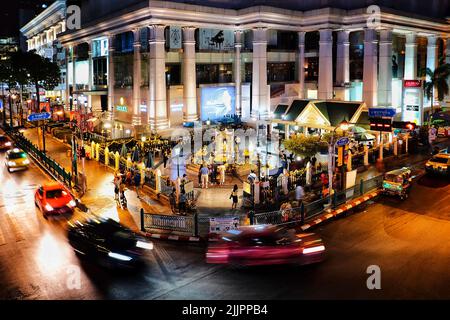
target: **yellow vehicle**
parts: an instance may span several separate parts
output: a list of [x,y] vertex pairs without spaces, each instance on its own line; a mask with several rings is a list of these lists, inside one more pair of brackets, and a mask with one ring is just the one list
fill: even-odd
[[388,172],[385,174],[382,186],[382,191],[384,194],[401,196],[399,197],[403,200],[408,198],[408,194],[410,190],[412,182],[411,173],[411,169],[406,167],[398,169]]
[[426,162],[425,168],[428,173],[436,173],[446,175],[450,175],[450,154],[446,153],[440,153],[435,155],[430,159]]
[[6,153],[5,162],[5,164],[8,170],[8,172],[10,172],[15,169],[26,169],[30,163],[30,161],[27,156],[25,152],[22,150],[17,148],[13,148],[15,149],[10,150]]

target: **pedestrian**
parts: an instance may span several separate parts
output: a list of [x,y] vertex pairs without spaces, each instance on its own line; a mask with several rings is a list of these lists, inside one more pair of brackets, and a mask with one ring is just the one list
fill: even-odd
[[298,183],[297,184],[295,191],[295,198],[297,202],[299,202],[303,199],[305,194],[304,189],[301,185],[302,184]]
[[226,174],[224,173],[226,173],[226,169],[225,165],[221,164],[223,165],[220,165],[218,169],[219,169],[220,179],[220,185],[224,185],[225,183]]
[[84,172],[80,172],[81,184],[82,191],[81,189],[82,195],[80,196],[84,196],[87,190],[87,181],[86,174]]
[[202,184],[202,188],[208,188],[208,184],[209,170],[206,166],[203,166],[200,171],[201,175]]
[[173,188],[171,193],[169,195],[169,200],[170,206],[172,213],[175,213],[176,211],[176,190],[177,189]]
[[238,199],[238,187],[236,183],[233,188],[232,192],[230,196],[230,199],[232,199],[232,209],[237,209]]
[[180,190],[184,190],[183,191],[185,190],[185,186],[188,182],[187,174],[183,174],[183,176],[180,182]]
[[121,180],[122,180],[120,174],[119,175],[116,171],[114,178],[114,182],[113,180],[114,186],[115,200],[118,201],[119,199],[119,191]]
[[163,161],[164,167],[165,169],[167,164],[168,158],[168,154],[167,150],[164,150],[163,155]]
[[137,170],[134,176],[134,182],[136,190],[137,198],[140,199],[140,196],[139,191],[141,184],[141,175],[139,170]]
[[182,190],[179,197],[179,213],[183,215],[186,215],[186,206],[187,198],[184,190]]
[[202,184],[201,177],[202,173],[200,172],[202,172],[202,168],[204,167],[203,163],[200,167],[198,174],[198,182],[200,186]]
[[247,178],[250,184],[253,184],[255,181],[257,177],[254,171],[252,170],[251,169],[249,176],[248,174],[248,178]]

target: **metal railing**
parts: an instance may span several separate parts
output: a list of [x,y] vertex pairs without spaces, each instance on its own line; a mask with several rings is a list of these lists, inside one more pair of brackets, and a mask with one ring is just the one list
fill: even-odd
[[37,146],[36,146],[21,133],[17,131],[9,131],[8,133],[14,141],[16,146],[22,149],[38,162],[41,166],[55,177],[60,180],[70,187],[71,187],[71,181],[72,177],[71,173],[66,171],[62,166],[49,156],[43,152],[39,150]]
[[[300,207],[256,214],[254,216],[254,224],[280,224],[289,222],[292,223],[303,223],[305,219],[310,219],[322,213],[330,201],[330,197],[325,197],[309,203],[303,203]],[[363,195],[374,189],[381,187],[383,179],[383,175],[379,175],[368,180],[361,180],[359,184],[340,192],[337,192],[332,195],[332,208],[335,208],[355,198]]]
[[141,208],[141,230],[146,231],[149,229],[158,229],[179,232],[187,234],[193,236],[198,236],[198,220],[197,215],[189,216],[160,215],[156,214],[146,213]]

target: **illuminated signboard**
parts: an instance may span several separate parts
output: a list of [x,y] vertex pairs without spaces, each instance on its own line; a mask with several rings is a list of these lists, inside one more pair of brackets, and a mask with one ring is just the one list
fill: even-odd
[[422,125],[423,119],[423,99],[422,80],[403,80],[403,88],[402,111],[402,121],[407,121],[415,123],[417,125]]
[[234,50],[234,34],[233,30],[208,29],[204,28],[199,28],[199,49],[204,50],[230,50],[228,51]]
[[116,105],[116,110],[122,112],[128,112],[128,107],[123,105],[118,105],[117,107]]
[[201,121],[214,120],[218,120],[222,119],[225,115],[235,115],[235,86],[225,86],[223,87],[203,87],[201,90]]

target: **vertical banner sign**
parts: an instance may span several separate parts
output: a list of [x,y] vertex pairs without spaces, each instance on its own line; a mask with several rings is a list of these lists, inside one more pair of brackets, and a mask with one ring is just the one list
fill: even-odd
[[209,29],[201,28],[199,30],[199,49],[204,50],[215,50],[219,51],[221,50],[230,51],[234,50],[234,32],[231,30]]
[[423,99],[422,80],[404,80],[403,83],[402,113],[402,121],[406,121],[413,122],[417,125],[422,125],[423,119]]
[[170,26],[169,31],[170,32],[169,39],[170,44],[169,42],[170,49],[181,49],[182,45],[182,32],[181,27],[177,26]]

